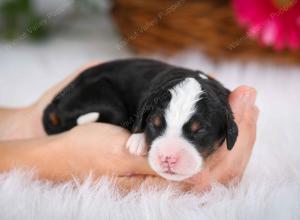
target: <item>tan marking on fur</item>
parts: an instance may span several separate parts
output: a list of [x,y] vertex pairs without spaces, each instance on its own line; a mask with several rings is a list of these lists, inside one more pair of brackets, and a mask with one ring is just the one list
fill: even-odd
[[59,119],[57,115],[55,114],[57,113],[51,112],[49,115],[50,120],[52,125],[55,126],[59,124]]

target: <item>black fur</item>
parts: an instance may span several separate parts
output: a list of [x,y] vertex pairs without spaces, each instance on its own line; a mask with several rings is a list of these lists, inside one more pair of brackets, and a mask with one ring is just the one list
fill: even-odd
[[[135,133],[145,132],[147,142],[150,144],[157,137],[162,134],[166,125],[163,116],[171,96],[169,89],[188,77],[192,77],[199,81],[204,92],[203,97],[197,104],[197,112],[183,128],[183,133],[186,138],[195,145],[200,152],[205,151],[209,153],[213,151],[215,144],[221,144],[226,138],[228,150],[232,149],[237,137],[238,131],[228,101],[228,96],[230,91],[225,88],[217,81],[209,77],[208,80],[200,78],[198,74],[201,72],[173,66],[162,62],[146,59],[128,59],[126,60],[119,60],[98,65],[86,70],[81,74],[57,95],[44,111],[43,120],[44,128],[48,134],[54,134],[66,131],[77,125],[76,121],[79,116],[91,112],[100,112],[100,117],[98,122],[104,122],[119,125]],[[201,129],[194,133],[190,131],[190,124],[196,121],[201,124]],[[160,117],[161,123],[158,127],[154,125],[151,120],[156,116]],[[53,116],[55,119],[53,123]]]

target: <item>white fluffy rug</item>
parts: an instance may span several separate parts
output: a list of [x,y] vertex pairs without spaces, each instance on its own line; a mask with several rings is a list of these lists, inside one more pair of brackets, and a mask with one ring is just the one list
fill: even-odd
[[[19,171],[13,171],[0,175],[0,220],[11,219],[71,219],[168,219],[220,219],[225,220],[244,219],[300,219],[300,86],[300,67],[287,67],[270,64],[243,63],[226,63],[214,64],[199,54],[188,53],[171,59],[170,62],[193,68],[198,68],[208,72],[216,72],[218,78],[230,88],[243,84],[251,85],[258,90],[258,102],[261,112],[258,128],[257,142],[243,180],[239,185],[233,188],[225,188],[221,186],[215,186],[212,191],[203,195],[184,194],[178,195],[173,188],[148,190],[142,189],[122,197],[116,192],[112,182],[105,178],[93,185],[89,179],[84,184],[69,183],[54,185],[43,182],[33,181],[30,174]],[[0,104],[15,105],[27,104],[35,99],[47,88],[65,76],[76,67],[91,59],[105,59],[117,57],[128,53],[106,48],[105,52],[98,54],[99,48],[94,47],[96,41],[88,44],[84,41],[56,39],[49,42],[45,45],[35,46],[21,45],[14,48],[8,53],[0,55],[1,64],[0,83]],[[111,46],[117,45],[115,37]],[[111,40],[108,33],[106,40]]]

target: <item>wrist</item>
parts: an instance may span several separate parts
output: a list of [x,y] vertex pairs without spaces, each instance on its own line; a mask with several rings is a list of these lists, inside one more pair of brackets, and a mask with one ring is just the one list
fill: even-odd
[[0,128],[0,140],[11,140],[24,139],[41,136],[44,136],[45,134],[42,124],[41,116],[41,112],[39,112],[37,108],[33,105],[28,107],[11,109],[0,109],[0,115],[1,119]]
[[27,124],[27,129],[31,130],[30,131],[30,138],[46,136],[46,132],[45,132],[42,121],[43,113],[44,110],[36,103],[24,108],[24,112],[28,115],[26,126]]
[[75,162],[74,154],[69,151],[69,143],[67,142],[66,133],[56,135],[48,136],[40,139],[45,141],[41,145],[43,146],[31,150],[29,157],[31,161],[35,161],[37,163],[32,165],[36,168],[39,178],[41,178],[56,181],[62,181],[71,179],[74,176],[79,176],[77,170],[72,166]]
[[[51,180],[58,181],[65,180],[70,178],[70,174],[66,171],[64,162],[63,158],[64,154],[63,150],[64,148],[60,135],[56,135],[58,136],[45,137],[30,139],[7,141],[0,142],[0,172],[6,172],[15,168],[28,170],[34,170],[38,178]],[[62,150],[58,150],[60,146]]]

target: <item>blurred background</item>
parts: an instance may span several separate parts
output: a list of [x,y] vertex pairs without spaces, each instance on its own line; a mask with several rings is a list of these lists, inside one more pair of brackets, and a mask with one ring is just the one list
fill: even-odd
[[[245,205],[241,210],[241,201],[239,196],[232,200],[234,194],[229,194],[230,206],[220,206],[229,217],[228,212],[236,209],[239,217],[242,210],[249,216],[260,216],[254,219],[274,219],[261,217],[263,213],[281,219],[290,219],[286,215],[299,214],[300,148],[299,149],[300,111],[300,47],[300,0],[143,0],[0,0],[0,106],[24,106],[33,102],[49,88],[83,65],[95,61],[106,61],[119,58],[134,57],[151,57],[189,68],[201,70],[213,75],[231,89],[243,84],[256,88],[258,92],[257,104],[260,109],[260,114],[256,146],[245,174],[245,182],[240,185],[247,187],[254,184],[255,192],[260,192],[261,198],[251,194],[249,198],[255,198],[256,205],[252,207]],[[18,196],[13,196],[8,205],[21,203]],[[216,208],[223,197],[213,197],[217,200]],[[206,210],[215,210],[210,207],[202,206]],[[12,192],[5,187],[5,191]],[[247,185],[247,179],[251,184]],[[22,208],[27,206],[21,204]]]
[[38,98],[42,92],[84,64],[97,60],[102,61],[135,56],[152,57],[187,67],[215,73],[218,78],[231,88],[235,87],[240,84],[247,84],[259,88],[273,90],[284,85],[288,86],[285,93],[291,98],[298,101],[298,91],[292,89],[298,87],[300,54],[299,48],[300,40],[300,5],[298,0],[156,0],[149,1],[137,0],[0,0],[0,105],[19,106],[29,104]]

